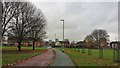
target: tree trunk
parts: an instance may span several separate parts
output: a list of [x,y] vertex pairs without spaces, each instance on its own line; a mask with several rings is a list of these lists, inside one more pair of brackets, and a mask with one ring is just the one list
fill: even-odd
[[85,53],[83,44],[82,47],[82,53]]
[[18,42],[18,51],[21,51],[21,42]]
[[99,58],[103,58],[103,48],[101,46],[99,49]]
[[35,50],[35,41],[33,41],[33,50]]
[[88,55],[92,55],[92,54],[91,50],[93,49],[89,48],[88,49]]

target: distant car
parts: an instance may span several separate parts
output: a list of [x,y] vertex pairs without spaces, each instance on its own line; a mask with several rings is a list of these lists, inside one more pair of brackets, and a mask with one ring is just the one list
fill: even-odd
[[49,48],[53,48],[50,46],[46,47]]

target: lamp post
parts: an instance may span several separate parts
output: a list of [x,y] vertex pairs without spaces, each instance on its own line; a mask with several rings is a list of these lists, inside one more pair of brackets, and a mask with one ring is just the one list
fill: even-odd
[[62,50],[64,53],[64,19],[59,20],[63,22],[63,43]]

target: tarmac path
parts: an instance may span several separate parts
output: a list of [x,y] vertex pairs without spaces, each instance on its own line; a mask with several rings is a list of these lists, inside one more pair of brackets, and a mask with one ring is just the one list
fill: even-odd
[[54,62],[51,64],[51,67],[54,66],[52,67],[57,66],[66,66],[70,67],[75,68],[75,65],[68,55],[67,55],[61,51],[56,49],[54,49],[56,55],[55,56]]
[[15,65],[13,66],[45,66],[43,67],[47,66],[45,67],[49,66],[49,65],[53,60],[55,55],[54,54],[53,49],[47,49],[49,50],[45,52],[38,55],[34,57],[30,58],[27,60],[23,62],[18,63]]

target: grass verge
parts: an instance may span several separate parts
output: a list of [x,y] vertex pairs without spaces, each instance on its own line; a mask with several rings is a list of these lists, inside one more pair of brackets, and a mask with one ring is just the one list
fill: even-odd
[[[88,49],[84,49],[85,53],[82,53],[82,49],[79,49],[79,52],[77,49],[69,48],[64,48],[64,52],[69,56],[70,56],[70,57],[74,62],[76,65],[77,66],[119,66],[120,64],[120,63],[114,62],[113,61],[113,50],[109,49],[104,50],[103,54],[103,58],[98,58],[99,56],[99,51],[96,49],[92,49],[92,55],[88,55]],[[61,51],[61,48],[57,48],[60,49]]]
[[28,58],[32,57],[41,53],[45,51],[47,50],[44,48],[37,47],[36,50],[32,50],[32,47],[22,47],[22,51],[18,51],[17,48],[18,47],[2,47],[2,66],[8,65],[12,65],[16,63],[17,62],[22,61]]

